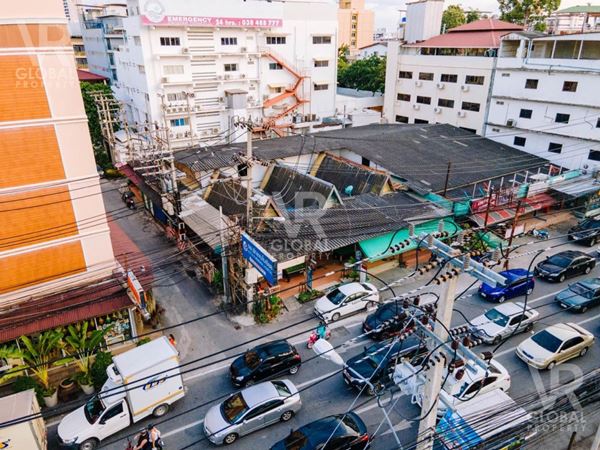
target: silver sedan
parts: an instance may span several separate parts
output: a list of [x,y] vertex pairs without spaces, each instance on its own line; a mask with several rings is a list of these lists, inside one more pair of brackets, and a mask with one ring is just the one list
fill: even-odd
[[515,303],[506,303],[500,304],[494,308],[489,310],[484,314],[475,318],[471,322],[473,332],[487,344],[497,344],[504,338],[508,337],[513,332],[518,333],[530,331],[539,317],[539,312],[533,309],[525,308],[523,303],[517,302]]
[[232,395],[220,404],[211,407],[204,418],[204,433],[211,442],[218,445],[223,444],[232,444],[240,437],[278,422],[285,422],[291,419],[301,407],[301,400],[297,389],[290,380],[274,380],[254,385]]

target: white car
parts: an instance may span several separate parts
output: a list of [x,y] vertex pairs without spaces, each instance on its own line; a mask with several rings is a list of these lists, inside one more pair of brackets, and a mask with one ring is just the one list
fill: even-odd
[[503,303],[487,311],[482,315],[477,317],[471,321],[473,332],[487,344],[498,344],[500,340],[510,335],[518,326],[517,333],[531,331],[534,323],[539,318],[539,312],[533,309],[525,308],[523,303],[517,302],[515,303]]
[[343,284],[332,290],[316,301],[314,309],[316,315],[326,322],[338,321],[341,317],[374,308],[379,305],[379,290],[373,285],[369,283],[350,282],[352,283]]

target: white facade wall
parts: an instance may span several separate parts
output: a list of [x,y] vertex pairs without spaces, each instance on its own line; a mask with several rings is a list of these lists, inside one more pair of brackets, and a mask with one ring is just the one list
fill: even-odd
[[[534,40],[535,49],[532,58],[500,57],[492,95],[486,136],[490,138],[547,159],[558,165],[573,169],[600,165],[600,161],[593,160],[600,158],[600,153],[590,155],[590,151],[600,151],[600,96],[595,94],[600,86],[600,59],[535,58],[536,54],[546,55],[554,44],[545,40]],[[593,46],[597,46],[600,52],[600,37],[594,42],[583,44],[587,54],[593,55]],[[577,82],[576,92],[563,91],[565,81]],[[557,122],[557,114],[569,114],[568,123]],[[527,80],[537,80],[537,88],[526,88]],[[544,46],[548,46],[548,51],[544,51]]]
[[387,57],[387,44],[382,43],[378,43],[369,46],[365,48],[359,50],[357,57],[357,59],[364,59],[368,58],[372,56]]
[[[384,117],[390,122],[400,122],[404,120],[411,124],[423,120],[429,123],[446,123],[482,134],[484,130],[487,103],[493,71],[495,57],[435,56],[414,54],[416,50],[409,47],[401,48],[397,57],[390,48],[386,78]],[[466,76],[483,76],[483,84],[479,85],[466,83]],[[463,110],[463,102],[479,104],[479,111]],[[441,81],[443,74],[457,75],[457,83]],[[439,106],[439,99],[455,101],[452,108]],[[419,80],[420,73],[433,73],[433,80]],[[417,96],[430,98],[430,105],[418,103]],[[412,72],[412,79],[399,78],[400,72]],[[406,94],[410,96],[410,101],[398,100],[398,94]]]
[[419,0],[406,4],[406,22],[404,34],[404,38],[407,43],[413,43],[426,40],[440,33],[441,23],[444,6],[444,0]]
[[[247,2],[240,0],[224,0],[210,4],[173,0],[165,4],[163,16],[184,16],[196,21],[182,26],[144,25],[139,14],[149,16],[138,3],[134,0],[127,3],[130,15],[124,22],[128,37],[116,56],[119,82],[114,86],[117,97],[126,103],[128,112],[133,120],[144,121],[147,114],[150,121],[166,122],[171,127],[173,148],[181,148],[201,142],[213,144],[244,140],[244,131],[235,129],[232,124],[236,119],[250,117],[257,121],[281,113],[292,103],[292,97],[283,101],[275,108],[262,109],[263,102],[295,84],[296,78],[285,69],[273,70],[269,66],[277,61],[265,55],[269,51],[280,60],[305,77],[298,89],[299,97],[308,100],[291,113],[304,116],[313,114],[319,118],[334,115],[335,103],[337,48],[337,5],[325,0],[319,2],[289,1],[285,3]],[[237,22],[231,26],[193,26],[202,18],[273,19],[278,26],[260,28],[252,24],[245,29]],[[313,36],[329,36],[332,42],[324,44],[313,44]],[[161,38],[177,38],[179,45],[161,45]],[[267,38],[285,38],[285,44],[267,44]],[[315,67],[315,60],[328,62],[327,67]],[[232,105],[227,92],[246,92],[234,96]],[[222,39],[234,40],[235,45],[222,45]],[[327,89],[315,91],[315,84],[327,85]],[[235,65],[236,70],[226,71],[226,65]],[[179,94],[179,100],[168,99],[169,95]],[[292,121],[292,114],[278,122]]]

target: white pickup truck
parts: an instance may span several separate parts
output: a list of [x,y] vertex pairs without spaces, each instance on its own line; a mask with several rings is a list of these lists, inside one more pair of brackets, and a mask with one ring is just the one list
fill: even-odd
[[107,369],[108,378],[98,395],[89,400],[86,404],[64,417],[58,427],[59,444],[86,450],[93,450],[106,438],[150,415],[161,417],[169,411],[170,405],[184,396],[185,391],[179,367],[178,353],[165,336],[114,357],[113,362]]

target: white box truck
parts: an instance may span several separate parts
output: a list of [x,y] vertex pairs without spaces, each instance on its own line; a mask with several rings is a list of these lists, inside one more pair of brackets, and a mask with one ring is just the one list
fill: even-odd
[[167,413],[171,404],[185,396],[185,391],[179,365],[178,351],[169,343],[167,337],[162,337],[112,358],[114,362],[107,369],[108,378],[98,395],[89,400],[86,404],[64,417],[58,427],[59,441],[61,445],[77,448],[81,450],[94,450],[102,440],[135,423],[148,416],[160,417]]
[[[17,450],[21,449],[36,450],[47,450],[47,436],[45,424],[43,419],[40,415],[32,420],[17,423],[0,428],[0,449]],[[27,416],[40,414],[40,408],[34,390],[28,390],[0,398],[0,423],[7,423]]]

